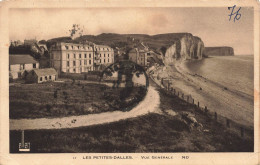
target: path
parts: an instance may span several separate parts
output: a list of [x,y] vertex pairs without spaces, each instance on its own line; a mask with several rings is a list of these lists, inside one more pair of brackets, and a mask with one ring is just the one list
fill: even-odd
[[45,118],[33,119],[11,119],[10,122],[10,130],[27,130],[48,129],[52,129],[73,128],[87,126],[107,123],[114,122],[125,119],[140,116],[146,114],[150,112],[155,112],[159,111],[160,99],[159,93],[158,92],[154,87],[150,86],[149,86],[147,94],[144,99],[143,101],[142,101],[135,107],[130,111],[126,112],[118,111],[99,113],[101,114],[92,114],[88,115],[74,116],[58,118],[53,118],[49,119]]

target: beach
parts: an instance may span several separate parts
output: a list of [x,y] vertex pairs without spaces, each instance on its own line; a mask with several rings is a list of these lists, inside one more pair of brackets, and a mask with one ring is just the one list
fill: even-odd
[[210,111],[215,112],[236,122],[251,128],[253,128],[254,119],[254,115],[253,76],[253,57],[241,57],[231,56],[229,57],[212,57],[201,60],[191,61],[177,62],[173,65],[169,65],[157,72],[157,75],[164,78],[170,78],[172,83],[171,87],[179,91],[185,95],[190,95],[194,100],[196,105],[198,101],[201,107],[207,106]]

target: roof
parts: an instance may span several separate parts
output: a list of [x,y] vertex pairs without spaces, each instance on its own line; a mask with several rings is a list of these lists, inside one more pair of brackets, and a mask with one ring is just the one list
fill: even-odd
[[35,69],[33,70],[37,76],[40,76],[53,75],[57,74],[56,70],[53,68],[45,68],[43,69]]
[[14,55],[9,55],[9,63],[10,65],[19,64],[25,64],[38,63],[38,61],[36,61],[33,57],[28,54],[22,54],[24,55],[18,54]]
[[41,48],[42,47],[44,47],[45,50],[48,50],[46,45],[44,44],[39,44],[37,45]]

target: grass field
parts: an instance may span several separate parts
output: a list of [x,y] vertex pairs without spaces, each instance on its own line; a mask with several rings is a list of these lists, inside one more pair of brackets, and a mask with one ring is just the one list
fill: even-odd
[[[42,153],[66,153],[78,152],[82,153],[87,152],[95,153],[136,152],[246,152],[253,151],[253,142],[247,139],[242,139],[237,135],[229,132],[222,126],[212,127],[211,132],[203,132],[196,130],[190,131],[188,127],[176,116],[170,116],[155,114],[148,114],[144,116],[104,125],[85,127],[73,129],[49,130],[43,130],[25,131],[25,142],[31,142],[31,152]],[[21,132],[17,131],[10,131],[10,149],[11,153],[18,152],[18,147],[21,137]]]
[[123,88],[113,88],[100,84],[94,84],[86,83],[88,84],[78,83],[60,83],[48,82],[50,83],[36,84],[17,84],[10,86],[9,90],[10,102],[10,112],[9,114],[11,119],[26,118],[34,118],[49,117],[47,118],[59,117],[75,115],[82,115],[94,113],[98,113],[117,110],[127,110],[134,106],[143,99],[146,93],[145,89],[138,87],[133,87],[130,91]]
[[[163,113],[161,114],[150,113],[142,116],[108,124],[70,129],[50,130],[29,130],[25,131],[25,142],[31,142],[31,152],[40,153],[72,153],[76,152],[85,153],[117,153],[121,152],[125,153],[160,152],[253,152],[254,145],[253,138],[253,134],[251,134],[249,138],[242,137],[238,134],[233,132],[223,124],[216,122],[202,113],[194,111],[194,107],[188,105],[182,100],[175,97],[170,97],[163,92],[160,92],[161,102],[160,107]],[[180,113],[185,111],[190,113],[193,111],[197,121],[203,125],[203,129],[199,130],[195,128],[190,130],[189,126],[182,120]],[[18,152],[18,147],[21,137],[21,131],[10,131],[10,150],[12,154]],[[167,111],[173,109],[180,114],[173,116],[166,113]]]

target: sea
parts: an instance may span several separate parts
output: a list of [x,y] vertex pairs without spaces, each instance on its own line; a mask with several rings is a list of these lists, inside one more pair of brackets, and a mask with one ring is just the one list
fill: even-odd
[[242,92],[249,95],[253,96],[254,92],[254,56],[252,55],[237,55],[233,56],[211,56],[202,60],[196,60],[185,63],[185,67],[188,71],[189,72],[193,74],[197,74],[226,87],[235,90]]

